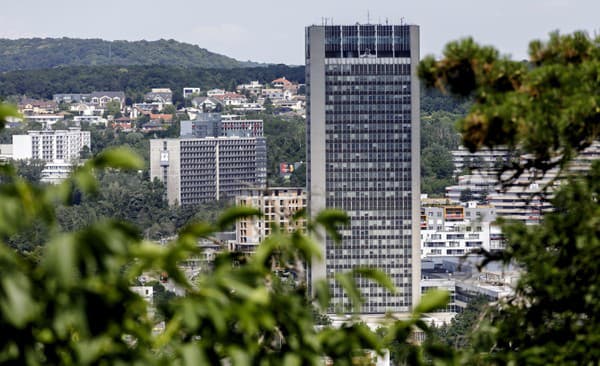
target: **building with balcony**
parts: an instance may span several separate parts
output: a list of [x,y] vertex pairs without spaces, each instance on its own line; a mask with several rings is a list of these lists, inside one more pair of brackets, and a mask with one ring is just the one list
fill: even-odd
[[306,193],[303,188],[283,187],[276,187],[274,188],[245,190],[241,195],[237,196],[235,202],[237,206],[248,206],[259,209],[263,215],[259,217],[249,217],[236,221],[236,242],[234,250],[249,253],[254,252],[257,245],[276,228],[284,232],[291,232],[295,230],[305,230],[306,222],[304,218],[294,219],[294,214],[301,210],[305,209],[307,204]]

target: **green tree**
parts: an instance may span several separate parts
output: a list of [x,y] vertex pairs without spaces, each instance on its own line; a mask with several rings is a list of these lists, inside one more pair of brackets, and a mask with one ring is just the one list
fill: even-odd
[[517,62],[502,56],[492,47],[478,45],[470,39],[450,43],[445,49],[443,59],[437,61],[430,56],[420,64],[420,75],[427,84],[460,96],[470,96],[474,101],[469,114],[460,122],[463,144],[472,151],[485,147],[506,146],[521,158],[503,164],[504,183],[510,183],[526,170],[535,169],[542,174],[553,168],[561,169],[562,183],[553,200],[555,211],[546,215],[539,226],[527,226],[516,223],[505,223],[502,228],[509,245],[504,253],[487,255],[487,259],[515,263],[524,270],[514,296],[492,308],[481,326],[472,351],[466,355],[471,363],[485,364],[570,365],[597,364],[600,359],[600,285],[597,264],[600,260],[600,234],[598,223],[600,219],[600,165],[596,162],[588,172],[570,177],[566,168],[576,155],[600,138],[600,80],[600,56],[599,39],[592,39],[584,33],[577,32],[569,35],[551,34],[548,42],[532,41],[529,48],[530,62]]
[[118,118],[122,116],[121,111],[121,103],[118,101],[111,101],[107,103],[106,104],[105,109],[103,117],[105,118],[110,115],[114,117],[114,118]]

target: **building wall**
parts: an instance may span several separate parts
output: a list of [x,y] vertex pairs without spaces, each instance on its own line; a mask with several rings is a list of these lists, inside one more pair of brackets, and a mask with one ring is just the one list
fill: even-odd
[[419,86],[416,70],[419,58],[419,26],[353,25],[349,26],[312,26],[307,28],[306,64],[308,101],[307,114],[308,120],[307,143],[309,210],[313,216],[326,207],[343,209],[349,214],[351,225],[340,230],[343,242],[338,246],[328,238],[322,245],[325,253],[325,261],[312,263],[310,283],[325,278],[329,281],[335,306],[347,307],[349,299],[334,281],[335,273],[347,271],[359,266],[376,267],[386,272],[399,291],[393,294],[365,279],[358,279],[358,286],[366,300],[360,311],[366,313],[404,312],[409,310],[419,297],[420,260],[419,221],[420,178],[419,163]]
[[254,251],[256,247],[264,238],[270,234],[273,226],[278,226],[283,232],[290,232],[296,229],[303,229],[306,223],[304,219],[293,220],[292,216],[300,210],[306,208],[306,193],[303,188],[299,188],[284,187],[282,188],[272,188],[256,190],[249,190],[236,197],[236,205],[253,207],[259,209],[264,215],[260,217],[249,217],[236,221],[236,238],[237,250],[244,251]]
[[89,131],[72,130],[44,130],[40,131],[28,131],[28,135],[13,135],[13,142],[14,149],[13,153],[14,159],[40,159],[49,162],[56,160],[60,160],[68,162],[79,158],[80,151],[85,147],[91,147],[91,139]]
[[232,198],[246,188],[266,187],[266,143],[263,137],[251,138],[229,137],[208,137],[206,138],[171,139],[151,140],[150,162],[151,174],[151,179],[156,178],[166,183],[168,200],[170,204],[178,203],[183,205],[197,204],[214,200]]
[[33,157],[32,152],[32,140],[31,136],[27,135],[13,135],[12,139],[13,145],[13,151],[12,156],[14,160],[30,159]]
[[150,139],[150,175],[151,179],[158,179],[166,185],[167,191],[167,197],[169,204],[181,204],[180,187],[180,144],[179,139]]

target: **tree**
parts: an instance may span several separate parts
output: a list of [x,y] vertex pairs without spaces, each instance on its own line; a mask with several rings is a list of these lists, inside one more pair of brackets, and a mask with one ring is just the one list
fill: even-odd
[[103,117],[105,118],[109,115],[115,117],[113,118],[117,118],[121,117],[121,103],[118,101],[110,101],[105,105],[105,109]]
[[165,114],[168,114],[175,115],[177,111],[174,105],[170,104],[166,104],[163,108],[161,112]]
[[27,181],[31,183],[39,183],[41,178],[41,173],[45,166],[45,162],[43,160],[35,159],[27,159],[25,160],[19,160],[15,162],[15,167],[18,175],[23,178]]
[[553,168],[559,169],[562,182],[553,200],[554,212],[546,215],[539,226],[527,226],[516,223],[504,223],[503,232],[509,242],[505,253],[486,254],[486,261],[497,260],[516,263],[523,271],[514,296],[489,311],[475,341],[473,350],[466,355],[471,363],[557,365],[597,364],[600,359],[600,339],[597,331],[600,327],[600,276],[596,266],[600,259],[600,235],[598,223],[600,219],[600,164],[596,163],[584,174],[571,176],[566,168],[576,155],[600,138],[600,79],[597,74],[600,69],[600,38],[592,39],[583,32],[567,35],[552,33],[548,42],[532,41],[529,48],[530,62],[517,62],[501,56],[493,47],[477,45],[471,38],[448,44],[440,61],[428,56],[421,64],[419,72],[426,84],[457,95],[471,97],[474,101],[469,113],[460,123],[463,142],[472,152],[484,147],[507,146],[521,159],[512,159],[501,166],[503,183],[510,183],[524,172],[533,170],[542,174]]

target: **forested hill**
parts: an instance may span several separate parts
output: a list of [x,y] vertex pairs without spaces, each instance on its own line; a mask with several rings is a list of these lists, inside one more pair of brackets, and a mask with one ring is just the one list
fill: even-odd
[[134,101],[152,88],[161,87],[167,87],[180,94],[183,87],[192,86],[198,86],[204,90],[212,88],[225,88],[229,90],[235,90],[236,85],[254,80],[264,83],[283,76],[289,80],[304,83],[304,66],[271,65],[260,67],[211,69],[196,67],[181,67],[158,65],[148,66],[90,66],[64,67],[41,70],[24,70],[0,73],[0,96],[19,95],[26,95],[30,97],[51,99],[54,93],[83,93],[95,90],[124,90]]
[[62,66],[132,65],[165,65],[189,67],[224,68],[234,68],[259,66],[259,64],[250,62],[242,62],[226,56],[214,53],[195,45],[170,40],[144,41],[107,41],[99,39],[48,38],[11,39],[0,39],[0,72],[16,70],[28,70],[52,68]]

